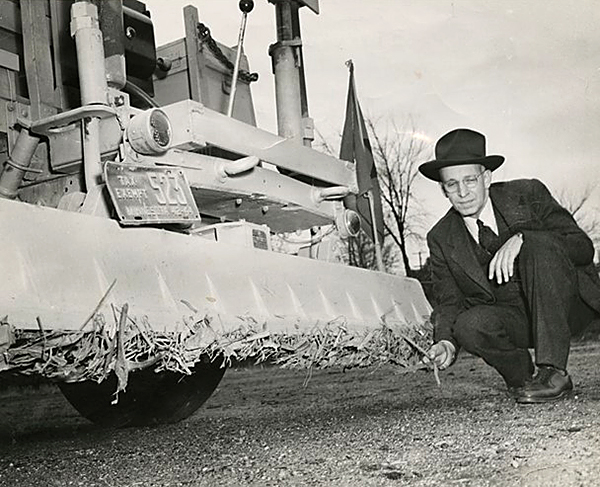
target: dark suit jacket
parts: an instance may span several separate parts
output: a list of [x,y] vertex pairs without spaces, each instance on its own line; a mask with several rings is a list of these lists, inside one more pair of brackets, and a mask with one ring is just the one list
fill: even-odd
[[[580,229],[569,212],[558,204],[543,183],[537,180],[516,180],[491,184],[490,196],[495,212],[499,213],[508,225],[508,237],[520,231],[528,245],[543,245],[552,241],[557,242],[564,247],[577,269],[580,295],[589,306],[600,313],[600,281],[592,263],[594,254],[593,244],[584,231]],[[433,276],[434,306],[432,317],[435,342],[444,339],[457,344],[453,337],[452,328],[458,314],[476,304],[493,304],[494,298],[488,277],[477,260],[469,234],[462,217],[457,211],[451,208],[445,216],[432,228],[427,237]]]

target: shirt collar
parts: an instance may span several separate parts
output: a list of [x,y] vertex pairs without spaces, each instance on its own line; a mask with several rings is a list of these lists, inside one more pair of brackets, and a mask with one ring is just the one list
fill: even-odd
[[469,232],[478,244],[478,235],[479,231],[476,223],[479,218],[482,222],[489,227],[498,235],[498,228],[492,205],[491,199],[488,194],[488,197],[483,209],[478,218],[470,217],[462,217]]

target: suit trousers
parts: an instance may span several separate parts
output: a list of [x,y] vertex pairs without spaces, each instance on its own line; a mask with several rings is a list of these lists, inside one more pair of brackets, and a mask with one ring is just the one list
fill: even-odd
[[[593,319],[593,311],[579,299],[577,288],[577,271],[557,237],[543,232],[527,232],[515,266],[515,277],[520,287],[520,293],[498,293],[505,299],[495,299],[490,303],[475,304],[459,314],[454,324],[453,333],[459,345],[469,352],[482,358],[500,373],[509,387],[518,387],[533,374],[533,365],[528,348],[535,348],[535,362],[539,365],[550,365],[566,370],[572,331],[579,331]],[[505,296],[510,296],[509,302]]]

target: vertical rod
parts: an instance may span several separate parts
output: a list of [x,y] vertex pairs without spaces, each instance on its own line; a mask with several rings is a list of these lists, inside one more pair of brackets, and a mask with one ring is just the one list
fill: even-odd
[[374,243],[377,266],[378,270],[385,273],[385,267],[383,261],[381,245],[379,241],[379,237],[377,225],[377,221],[375,212],[374,197],[371,189],[366,194],[367,198],[368,198],[371,217]]
[[[301,105],[302,118],[308,118],[309,114],[305,74],[304,58],[303,55],[302,46],[301,45],[297,48],[298,64],[298,71],[300,87]],[[298,12],[298,7],[297,5],[295,13],[292,17],[292,33],[295,39],[301,39],[301,33],[300,20]]]
[[227,116],[231,117],[233,113],[235,98],[237,87],[239,71],[241,59],[243,48],[243,44],[247,20],[247,13],[243,12],[242,21],[240,28],[238,39],[236,58],[233,73],[232,75],[231,88],[227,113]]
[[98,13],[96,6],[89,2],[81,1],[73,4],[71,11],[71,36],[75,39],[77,55],[78,71],[82,105],[99,104],[107,104],[107,85],[105,69],[104,51],[102,33],[99,26]]
[[[107,98],[108,90],[107,86],[102,33],[99,26],[98,11],[96,6],[89,2],[81,1],[73,4],[71,11],[71,34],[76,44],[81,101],[82,105],[101,104],[107,104]],[[100,123],[98,117],[82,120],[83,156],[85,181],[87,193],[100,183],[102,174],[100,142]]]
[[302,106],[301,86],[298,67],[299,61],[296,50],[299,46],[300,39],[294,39],[294,15],[298,16],[298,7],[287,0],[275,3],[277,32],[277,43],[271,46],[269,52],[272,58],[275,84],[278,130],[279,136],[295,139],[302,143],[303,139]]

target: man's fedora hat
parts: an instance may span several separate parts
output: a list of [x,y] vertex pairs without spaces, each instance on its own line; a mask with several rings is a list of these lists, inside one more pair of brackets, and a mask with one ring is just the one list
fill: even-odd
[[418,170],[426,177],[435,181],[441,181],[439,170],[444,167],[460,165],[475,164],[480,164],[491,171],[497,169],[504,161],[504,157],[499,155],[492,155],[486,156],[486,143],[484,135],[469,129],[461,128],[450,131],[439,139],[435,147],[435,159],[422,164]]

